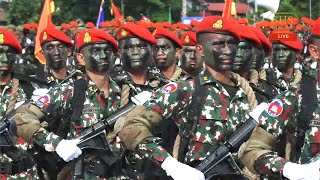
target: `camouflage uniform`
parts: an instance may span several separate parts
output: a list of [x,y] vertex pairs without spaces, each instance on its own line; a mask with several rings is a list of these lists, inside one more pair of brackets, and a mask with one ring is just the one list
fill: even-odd
[[[260,156],[257,156],[257,160],[253,160],[249,163],[245,165],[256,171],[260,174],[266,174],[270,176],[276,177],[278,180],[285,164],[289,161],[281,156],[276,152],[273,151],[275,146],[280,142],[280,137],[286,132],[292,130],[296,131],[298,127],[297,126],[297,121],[298,117],[301,112],[301,106],[302,98],[300,89],[296,87],[290,87],[289,90],[282,93],[276,97],[283,105],[283,109],[280,114],[275,116],[266,110],[260,115],[259,120],[261,127],[269,133],[262,136],[270,136],[270,142],[260,140],[256,141],[254,146],[250,151],[248,147],[242,158],[252,158],[254,153],[259,153],[261,147],[261,152]],[[315,110],[312,115],[311,122],[308,127],[309,127],[305,133],[304,143],[301,151],[301,155],[299,156],[297,161],[300,163],[306,163],[315,155],[320,152],[320,128],[319,123],[320,111],[319,100],[320,96],[320,92],[319,83],[316,87],[317,99],[317,105]],[[280,146],[285,149],[285,144],[283,142]],[[294,162],[296,160],[290,160]]]
[[[218,146],[219,142],[223,142],[225,140],[244,122],[249,118],[248,113],[249,107],[246,93],[237,85],[237,90],[234,97],[231,97],[225,88],[206,71],[204,71],[199,75],[201,85],[209,84],[209,93],[202,109],[199,121],[188,148],[185,161],[189,163],[196,161],[202,161]],[[157,113],[164,119],[173,119],[179,127],[180,131],[184,129],[187,123],[191,123],[188,120],[190,111],[189,107],[195,87],[194,80],[190,79],[185,81],[181,81],[172,84],[177,88],[168,92],[167,93],[165,86],[163,90],[157,92],[153,98],[148,103],[144,105],[147,111],[150,110]],[[140,143],[137,149],[141,153],[156,160],[160,164],[170,155],[164,149],[156,144],[161,139],[153,137],[149,137]]]
[[[116,82],[110,79],[110,93],[108,98],[105,98],[104,95],[91,80],[88,80],[88,87],[85,96],[84,109],[83,107],[82,113],[79,120],[71,123],[68,129],[69,131],[66,139],[73,139],[77,137],[83,130],[93,125],[98,122],[102,118],[107,117],[118,109],[120,105],[120,89]],[[71,102],[73,98],[74,88],[71,84],[65,83],[67,84],[62,84],[55,87],[50,90],[47,95],[41,98],[35,103],[48,118],[58,116],[63,116],[67,120],[71,121],[71,117],[72,111],[71,106]],[[43,129],[42,131],[35,133],[34,138],[35,142],[50,152],[54,151],[55,147],[63,139],[53,133]],[[124,150],[123,146],[119,143],[119,139],[115,137],[115,138],[109,141],[111,146],[112,151],[121,159]],[[96,176],[85,171],[84,174],[84,179],[113,179],[111,178],[100,178]],[[97,162],[95,163],[100,163],[99,158],[98,158],[91,161],[90,163]],[[125,176],[121,176],[117,178],[125,179]]]
[[[148,67],[147,78],[147,79],[144,85],[140,85],[135,83],[130,76],[127,71],[123,71],[119,73],[116,74],[120,74],[112,79],[116,80],[118,84],[122,85],[123,89],[121,90],[124,90],[124,85],[128,85],[130,88],[130,93],[129,97],[132,97],[139,93],[143,91],[154,92],[160,88],[168,82],[160,73],[158,69],[154,67],[155,68]],[[128,150],[127,159],[130,163],[130,164],[136,168],[135,173],[136,174],[138,178],[142,178],[142,174],[138,171],[143,171],[145,170],[141,167],[144,165],[145,161],[140,161],[146,157],[142,156],[141,156],[131,151],[129,151]],[[157,135],[160,132],[156,132]]]
[[[1,105],[0,108],[0,118],[1,120],[4,116],[7,110],[11,95],[12,95],[12,88],[13,84],[12,79],[3,89],[1,93],[0,100]],[[36,166],[35,165],[18,174],[12,175],[0,174],[0,178],[3,179],[39,179],[37,172]],[[12,139],[16,145],[14,146],[18,149],[22,159],[25,159],[30,157],[30,156],[27,151],[27,150],[31,148],[31,146],[25,142],[22,138],[18,137],[16,137]],[[13,160],[5,153],[3,155],[1,152],[0,160],[0,164],[1,168],[7,166],[12,163]],[[26,100],[26,96],[21,86],[19,86],[16,106],[20,101],[20,103],[25,101]],[[17,165],[17,162],[13,163]],[[29,160],[27,160],[31,163],[29,158]]]
[[130,76],[127,71],[123,71],[119,73],[118,74],[115,78],[114,76],[113,78],[118,84],[122,85],[126,84],[129,85],[130,89],[130,97],[131,97],[143,91],[147,91],[152,92],[156,90],[166,84],[167,82],[162,76],[156,69],[157,68],[148,68],[147,77],[147,79],[144,85],[140,85],[135,83]]

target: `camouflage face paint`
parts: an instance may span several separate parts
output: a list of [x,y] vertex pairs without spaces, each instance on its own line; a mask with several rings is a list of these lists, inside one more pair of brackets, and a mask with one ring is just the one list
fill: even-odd
[[295,50],[285,45],[278,43],[274,43],[272,46],[273,49],[272,54],[272,61],[273,65],[279,69],[279,71],[284,71],[289,68],[293,67],[297,59]]
[[176,49],[174,43],[170,40],[166,38],[162,37],[163,38],[157,38],[157,45],[153,46],[153,55],[156,65],[159,69],[165,69],[171,66],[176,63],[176,59],[175,55],[176,53]]
[[50,69],[59,70],[66,67],[66,61],[68,57],[68,47],[63,43],[59,41],[51,41],[42,45],[43,52],[46,59],[46,61]]
[[151,48],[149,43],[141,39],[137,38],[127,38],[129,39],[124,39],[120,41],[120,45],[121,61],[122,59],[124,69],[130,72],[135,72],[139,71],[148,67],[148,63],[151,61],[152,57],[151,52]]

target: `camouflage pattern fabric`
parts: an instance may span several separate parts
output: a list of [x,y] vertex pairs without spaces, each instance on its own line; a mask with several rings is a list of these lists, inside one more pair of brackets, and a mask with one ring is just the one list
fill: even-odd
[[[10,98],[12,91],[12,81],[11,81],[4,87],[1,93],[0,100],[1,105],[0,108],[0,119],[2,120],[4,115],[5,115]],[[39,179],[36,168],[34,165],[33,167],[32,167],[26,171],[13,175],[0,174],[0,178],[3,179]],[[16,148],[18,148],[20,153],[21,153],[21,158],[27,158],[28,154],[27,150],[31,148],[31,146],[26,143],[23,139],[19,137],[14,137],[16,138],[13,138]],[[0,164],[1,166],[5,166],[13,161],[10,157],[4,153],[3,155],[1,152],[0,160]],[[26,96],[21,87],[20,86],[18,92],[17,103],[21,102],[26,100]]]
[[[262,128],[263,128],[276,137],[278,137],[282,134],[284,129],[297,129],[297,121],[299,113],[301,113],[301,101],[302,103],[301,93],[298,87],[293,87],[288,91],[284,92],[277,96],[276,99],[277,103],[271,103],[268,108],[268,109],[263,112],[259,118],[260,123]],[[319,84],[317,84],[317,106],[313,114],[311,119],[310,128],[306,131],[306,135],[304,140],[304,144],[301,151],[301,155],[299,159],[298,163],[305,163],[309,161],[315,155],[320,152],[320,105],[320,91]],[[282,170],[284,165],[288,160],[278,156],[279,155],[275,152],[264,155],[257,160],[255,164],[255,168],[259,173],[268,175],[275,176],[279,175]]]
[[[225,140],[240,126],[249,118],[248,112],[249,108],[247,100],[247,96],[243,90],[239,88],[234,97],[230,97],[225,88],[206,71],[204,71],[199,75],[201,85],[209,84],[209,94],[203,107],[201,113],[197,126],[192,139],[188,147],[188,151],[186,155],[186,162],[189,163],[198,160],[203,160],[217,147],[219,143]],[[172,82],[166,85],[152,97],[152,99],[144,106],[148,109],[158,113],[165,119],[169,119],[170,116],[175,121],[179,127],[180,131],[184,129],[188,120],[189,106],[191,102],[192,95],[194,92],[195,84],[193,79],[185,81]],[[139,151],[143,152],[158,161],[160,165],[164,159],[170,155],[167,152],[156,144],[157,140],[156,138],[154,139],[145,139],[138,147]],[[237,82],[234,83],[239,86]]]
[[[120,105],[120,95],[121,91],[117,83],[110,78],[110,88],[109,97],[105,98],[104,93],[98,89],[96,85],[90,80],[88,80],[88,87],[85,96],[84,109],[83,107],[82,113],[79,120],[73,121],[70,125],[68,134],[66,139],[73,139],[77,137],[84,129],[89,127],[93,125],[98,122],[101,118],[107,117],[118,109]],[[71,106],[71,102],[73,98],[74,89],[73,84],[69,83],[64,83],[52,88],[48,93],[48,94],[42,97],[36,102],[34,104],[40,108],[47,116],[48,118],[56,116],[62,116],[64,121],[71,121],[71,117],[72,111]],[[35,134],[34,138],[37,143],[46,149],[46,151],[54,151],[57,145],[61,140],[61,138],[53,133],[46,131],[39,132]],[[113,152],[120,158],[121,158],[125,150],[120,142],[120,138],[116,137],[110,141],[110,146]],[[103,178],[95,176],[85,171],[84,175],[85,179],[110,179],[108,178]],[[93,160],[98,163],[99,163],[99,160]],[[121,176],[120,179],[126,176]]]
[[[289,89],[290,85],[290,84],[293,80],[293,79],[295,76],[295,74],[293,74],[289,82],[285,81],[285,79],[283,73],[281,72],[276,68],[273,70],[275,71],[277,80],[276,81],[276,85],[277,85],[286,89]],[[279,88],[278,91],[278,93],[281,93],[282,92]]]

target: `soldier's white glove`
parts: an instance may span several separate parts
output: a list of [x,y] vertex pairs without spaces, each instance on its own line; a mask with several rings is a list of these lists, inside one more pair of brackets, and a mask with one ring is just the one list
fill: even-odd
[[77,142],[78,143],[81,141],[78,139],[68,140],[64,140],[64,139],[60,141],[60,142],[57,146],[55,151],[64,161],[68,162],[80,156],[82,153],[81,149],[77,146]]
[[249,113],[249,114],[252,118],[258,122],[259,122],[259,118],[263,111],[267,109],[268,105],[267,103],[263,102],[261,103],[257,106],[250,112]]
[[39,100],[39,98],[47,94],[49,90],[45,88],[40,88],[35,90],[34,89],[33,94],[31,98],[33,102],[37,102],[35,101]]
[[169,156],[169,157],[165,159],[161,166],[166,172],[168,176],[170,176],[175,180],[205,180],[205,178],[204,174],[196,169],[185,164],[179,162],[175,159],[173,157]]
[[138,94],[131,98],[132,101],[137,105],[143,105],[146,101],[150,100],[151,96],[152,93],[148,91],[142,91],[142,92]]
[[283,172],[283,176],[291,180],[320,180],[320,172],[319,167],[320,169],[320,160],[319,160],[309,164],[300,164],[289,162],[288,162],[284,165]]

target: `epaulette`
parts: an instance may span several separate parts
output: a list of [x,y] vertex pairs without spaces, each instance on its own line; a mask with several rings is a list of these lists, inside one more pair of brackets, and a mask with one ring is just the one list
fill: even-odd
[[60,84],[64,83],[68,80],[72,78],[79,79],[82,77],[83,77],[83,73],[79,70],[75,70],[71,72],[70,72],[68,76],[62,81],[58,84]]
[[183,81],[189,80],[194,78],[191,76],[186,76],[188,75],[181,77],[180,80]]

